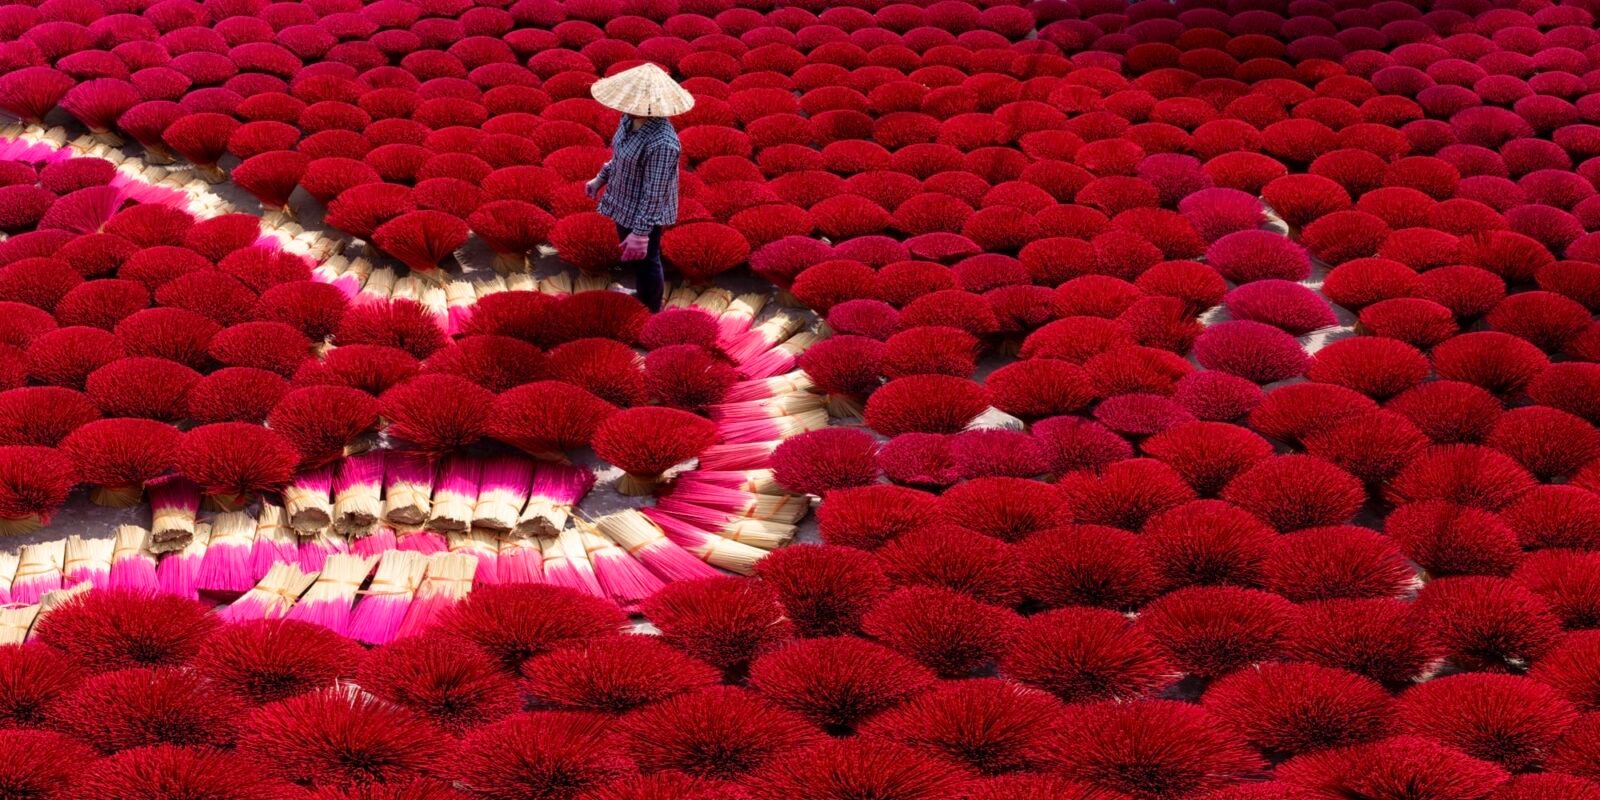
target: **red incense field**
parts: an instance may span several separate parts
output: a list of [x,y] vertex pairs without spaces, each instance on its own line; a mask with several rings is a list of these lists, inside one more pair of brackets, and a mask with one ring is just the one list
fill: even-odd
[[[1600,800],[1600,163],[1600,1],[1140,0],[847,0],[12,0],[0,6],[0,800]],[[616,230],[584,188],[606,162],[620,115],[590,97],[594,81],[648,61],[665,69],[695,100],[673,123],[682,146],[679,218],[660,243],[670,282],[662,312],[635,299]]]

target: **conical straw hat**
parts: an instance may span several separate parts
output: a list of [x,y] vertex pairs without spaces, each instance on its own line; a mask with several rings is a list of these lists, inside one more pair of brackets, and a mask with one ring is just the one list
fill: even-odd
[[665,71],[653,64],[645,63],[596,82],[591,86],[592,96],[603,105],[634,117],[669,117],[688,112],[694,105],[693,96],[676,83]]

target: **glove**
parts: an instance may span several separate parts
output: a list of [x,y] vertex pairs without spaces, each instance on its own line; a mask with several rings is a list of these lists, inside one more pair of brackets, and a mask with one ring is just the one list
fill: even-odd
[[585,184],[585,191],[587,196],[591,198],[596,198],[603,185],[601,178],[597,177]]
[[649,243],[649,236],[633,233],[623,239],[621,245],[621,261],[637,261],[646,257]]

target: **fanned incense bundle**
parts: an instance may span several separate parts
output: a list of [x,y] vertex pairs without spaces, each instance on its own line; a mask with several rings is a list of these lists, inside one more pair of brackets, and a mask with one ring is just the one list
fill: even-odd
[[409,526],[401,525],[396,528],[396,545],[398,549],[421,553],[427,555],[446,552],[448,548],[447,542],[444,536],[436,532],[428,530],[418,525]]
[[478,460],[464,456],[451,456],[441,465],[432,500],[432,510],[427,522],[429,528],[445,532],[465,531],[469,529],[477,499],[481,466]]
[[352,608],[357,594],[378,559],[338,553],[328,556],[316,581],[288,613],[286,618],[320,625],[342,635],[348,635]]
[[349,552],[348,543],[344,537],[330,529],[324,529],[312,535],[300,537],[297,558],[298,563],[302,570],[310,572],[321,571],[327,558],[336,554],[345,554]]
[[24,644],[39,614],[40,606],[36,604],[20,605],[14,604],[0,608],[0,646]]
[[200,590],[230,595],[242,593],[250,589],[255,583],[253,549],[258,528],[257,521],[244,512],[228,512],[216,516],[211,522],[211,536],[199,567],[197,585]]
[[93,587],[103,587],[108,585],[110,568],[115,541],[109,538],[99,539],[85,539],[77,535],[67,537],[65,546],[62,572],[64,585],[88,584]]
[[572,510],[592,488],[596,478],[591,470],[570,465],[538,464],[535,469],[529,499],[515,528],[517,534],[533,536],[555,536],[566,526]]
[[23,545],[19,554],[19,562],[11,586],[10,599],[13,604],[36,604],[45,593],[62,587],[62,567],[65,557],[65,539]]
[[328,526],[332,519],[333,507],[331,499],[333,468],[330,464],[297,475],[282,493],[291,526],[302,534],[315,532]]
[[339,466],[334,484],[335,500],[333,510],[334,524],[339,531],[351,537],[363,537],[373,532],[384,511],[382,495],[386,456],[385,451],[373,451],[346,457]]
[[270,502],[263,502],[258,516],[251,557],[251,572],[253,581],[259,581],[278,563],[299,563],[299,537],[287,522],[287,513],[284,507]]
[[400,637],[415,635],[427,629],[441,612],[467,596],[472,588],[478,561],[466,553],[438,553],[429,557],[424,578],[408,608],[398,633]]
[[696,557],[714,566],[743,575],[753,574],[755,564],[766,555],[767,551],[722,537],[699,528],[690,523],[653,509],[646,509],[642,512],[658,525],[666,536]]
[[598,530],[643,564],[662,580],[667,582],[717,576],[718,572],[700,559],[667,537],[653,521],[636,509],[627,509],[603,517],[594,524]]
[[376,574],[352,612],[348,631],[350,636],[365,643],[379,645],[388,643],[396,637],[414,596],[422,581],[428,565],[428,557],[416,552],[390,550],[382,555]]
[[198,486],[184,478],[177,476],[168,476],[148,484],[152,517],[150,549],[158,554],[181,550],[189,544],[195,533],[196,519],[200,503],[200,491]]
[[283,618],[288,614],[299,598],[318,579],[318,572],[303,572],[295,563],[280,562],[272,565],[264,577],[249,591],[220,612],[224,618],[234,622],[253,620]]
[[542,551],[534,539],[526,537],[520,538],[503,538],[499,541],[497,560],[497,582],[501,584],[516,584],[543,583],[542,562]]
[[576,533],[586,550],[587,558],[604,593],[623,608],[632,608],[652,596],[665,585],[661,579],[617,544],[599,533],[585,523],[579,522]]
[[492,532],[475,529],[462,531],[451,531],[446,534],[448,552],[470,555],[478,561],[474,578],[479,585],[492,585],[498,582],[497,562],[498,552],[497,538]]
[[157,574],[157,555],[149,549],[150,531],[134,525],[121,525],[116,529],[108,585],[112,588],[151,592],[158,588]]
[[513,529],[529,499],[533,477],[533,464],[530,460],[510,455],[497,455],[486,459],[482,465],[478,493],[472,516],[472,526],[503,533]]
[[196,524],[196,529],[188,544],[181,550],[163,554],[157,566],[158,590],[163,593],[195,600],[199,598],[197,581],[200,567],[211,536],[211,524],[202,522]]
[[11,594],[11,587],[19,561],[19,552],[0,552],[0,607],[10,602]]
[[382,513],[386,520],[399,526],[419,525],[428,520],[430,514],[435,468],[431,461],[422,455],[404,452],[391,452],[386,459],[385,487]]

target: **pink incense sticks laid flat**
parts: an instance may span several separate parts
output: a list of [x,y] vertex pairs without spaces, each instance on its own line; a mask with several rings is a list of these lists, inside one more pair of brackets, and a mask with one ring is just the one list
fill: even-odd
[[377,560],[343,553],[329,555],[317,579],[290,611],[287,618],[320,625],[342,635],[350,635],[352,608],[356,598]]
[[397,550],[390,550],[381,556],[376,573],[356,604],[350,618],[348,633],[352,638],[371,644],[384,644],[396,637],[427,569],[428,557],[420,553]]

